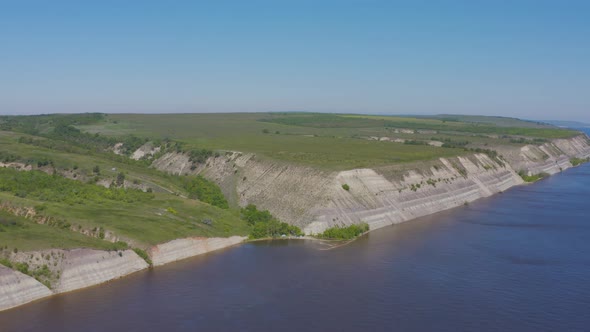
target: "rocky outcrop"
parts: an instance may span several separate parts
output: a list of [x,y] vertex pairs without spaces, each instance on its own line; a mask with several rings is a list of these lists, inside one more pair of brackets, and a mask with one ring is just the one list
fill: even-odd
[[26,303],[52,295],[52,292],[42,284],[33,278],[29,276],[0,265],[0,311],[15,307]]
[[161,147],[157,147],[152,144],[154,143],[148,142],[143,145],[136,150],[131,154],[130,158],[135,160],[139,160],[143,158],[150,158],[161,150]]
[[54,288],[56,293],[60,293],[91,286],[122,277],[140,270],[147,268],[148,264],[134,252],[130,250],[116,252],[115,250],[111,252],[87,249],[76,249],[72,250],[64,251],[65,256],[62,263],[61,272],[61,276]]
[[148,252],[152,261],[154,266],[157,266],[176,261],[213,251],[235,245],[244,241],[247,238],[238,236],[234,236],[227,238],[200,238],[200,237],[180,239],[157,245],[149,249]]

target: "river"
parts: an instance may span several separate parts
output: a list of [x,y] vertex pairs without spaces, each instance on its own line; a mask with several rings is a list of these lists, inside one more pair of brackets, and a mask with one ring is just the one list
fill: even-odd
[[504,193],[428,217],[375,231],[345,246],[330,251],[320,242],[297,240],[250,243],[135,274],[106,284],[41,300],[0,314],[0,331],[274,331],[582,331],[590,328],[590,165],[586,164],[530,185],[516,187]]

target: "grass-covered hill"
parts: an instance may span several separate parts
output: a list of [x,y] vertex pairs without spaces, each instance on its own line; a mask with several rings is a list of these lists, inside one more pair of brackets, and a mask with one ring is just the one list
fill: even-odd
[[[466,144],[476,146],[521,143],[523,138],[539,143],[552,138],[564,138],[574,136],[576,132],[542,125],[532,126],[530,122],[511,118],[510,126],[496,124],[492,121],[482,122],[441,119],[339,114],[294,113],[236,113],[232,114],[113,114],[93,123],[83,123],[75,126],[87,132],[110,136],[121,136],[132,134],[142,137],[179,140],[188,147],[252,152],[271,158],[336,170],[427,160],[461,154]],[[406,144],[399,144],[369,139],[388,137],[405,140]],[[433,139],[447,144],[443,149],[425,144]]]
[[[165,173],[151,167],[151,163],[167,152],[179,152],[188,155],[193,165],[205,164],[212,157],[219,157],[230,151],[252,152],[260,157],[315,167],[327,170],[339,170],[426,161],[468,153],[475,149],[491,149],[499,145],[541,144],[549,139],[575,136],[576,132],[514,119],[499,118],[423,117],[419,118],[339,114],[290,113],[238,113],[234,114],[85,114],[0,117],[0,173],[0,246],[5,250],[26,250],[50,248],[88,247],[106,249],[146,246],[188,236],[275,235],[285,229],[294,234],[298,232],[282,226],[267,214],[261,212],[259,221],[244,216],[253,214],[229,203],[215,183],[199,176],[181,176]],[[148,143],[156,148],[151,154],[135,159],[130,158],[136,150]]]

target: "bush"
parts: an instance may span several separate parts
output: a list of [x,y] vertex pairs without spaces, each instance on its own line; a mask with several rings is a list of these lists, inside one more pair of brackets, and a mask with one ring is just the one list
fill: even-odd
[[189,197],[194,199],[196,198],[203,202],[204,202],[223,209],[228,209],[229,205],[225,197],[218,186],[214,182],[210,181],[199,175],[193,178],[185,183],[185,189],[189,192]]
[[520,170],[518,173],[525,182],[535,182],[549,176],[550,175],[544,172],[537,174],[533,175],[529,175],[524,171]]
[[349,191],[350,189],[349,185],[347,184],[343,184],[342,187],[344,190]]
[[3,265],[9,268],[12,268],[13,266],[12,262],[9,260],[5,258],[0,258],[0,265]]
[[209,157],[213,156],[213,152],[212,150],[204,149],[195,149],[197,150],[192,150],[188,151],[189,159],[189,161],[202,164],[206,162]]
[[577,158],[572,158],[571,160],[570,158],[570,162],[573,166],[577,166],[581,164],[589,161],[590,159],[590,158],[585,159]]
[[59,176],[52,176],[40,171],[20,172],[16,170],[7,168],[0,168],[0,191],[6,192],[10,192],[21,197],[27,197],[41,201],[52,202],[59,202],[72,205],[77,204],[83,204],[90,202],[115,201],[129,203],[151,200],[154,196],[148,193],[133,189],[109,188],[81,182]]
[[139,256],[146,261],[146,262],[149,266],[153,266],[153,264],[147,252],[139,248],[133,248],[133,251]]
[[326,229],[322,234],[316,235],[317,237],[327,239],[336,239],[345,240],[352,239],[360,235],[361,235],[369,230],[369,226],[365,222],[357,225],[351,225],[347,227],[334,227]]
[[242,217],[252,228],[250,235],[251,239],[265,238],[270,237],[279,237],[283,235],[290,236],[299,236],[303,234],[300,228],[280,221],[272,216],[269,211],[259,211],[254,204],[249,204],[247,207],[242,209]]
[[246,221],[251,227],[258,222],[269,222],[273,217],[268,210],[257,210],[257,208],[254,204],[250,204],[241,210],[242,214],[241,215],[242,219]]

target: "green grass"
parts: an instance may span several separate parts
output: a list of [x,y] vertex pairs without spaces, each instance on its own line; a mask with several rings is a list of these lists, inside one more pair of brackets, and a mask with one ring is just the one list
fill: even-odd
[[523,171],[521,171],[518,173],[524,181],[530,183],[538,181],[549,176],[549,174],[543,172],[543,173],[536,174],[532,175],[528,175]]
[[[117,126],[128,133],[129,128],[133,128],[135,134],[163,138],[173,138],[186,143],[189,148],[207,148],[217,150],[229,150],[255,153],[265,158],[313,166],[330,170],[340,170],[361,167],[385,165],[393,163],[427,160],[458,155],[463,151],[459,149],[444,149],[428,146],[414,146],[410,147],[395,143],[370,141],[361,137],[375,135],[386,135],[387,131],[384,127],[372,128],[349,128],[345,127],[327,128],[305,127],[258,121],[274,115],[262,113],[257,114],[193,114],[161,115],[109,114],[104,132],[96,125],[79,127],[90,132],[107,133],[116,131]],[[264,133],[263,129],[268,129],[269,133]]]
[[[255,153],[264,158],[302,164],[329,170],[342,170],[360,167],[376,167],[384,165],[434,159],[462,154],[462,149],[442,148],[427,146],[409,146],[388,142],[367,141],[367,137],[394,137],[412,140],[429,140],[433,137],[448,138],[458,141],[467,141],[474,146],[501,145],[515,145],[510,142],[511,137],[527,136],[533,138],[560,138],[573,136],[577,132],[546,126],[534,126],[529,122],[514,119],[503,121],[504,126],[495,125],[494,120],[486,123],[449,121],[439,119],[386,116],[322,114],[310,113],[236,113],[228,114],[110,114],[100,123],[77,126],[85,131],[110,135],[126,135],[130,133],[141,136],[156,138],[170,138],[182,141],[188,148],[238,151]],[[434,130],[438,133],[394,134],[394,128],[406,128],[418,130]],[[507,127],[507,123],[523,127]]]
[[99,166],[101,172],[101,176],[105,178],[115,178],[119,172],[124,172],[126,175],[126,179],[131,181],[136,180],[140,182],[150,184],[160,191],[166,192],[175,192],[186,193],[183,187],[183,183],[180,179],[147,167],[146,163],[136,162],[123,156],[121,160],[108,158],[119,156],[107,152],[103,154],[96,153],[75,146],[71,146],[72,152],[62,151],[29,144],[18,143],[21,137],[32,138],[42,140],[47,140],[45,138],[12,132],[0,131],[0,154],[11,154],[19,156],[20,161],[52,160],[56,168],[63,169],[72,169],[76,166],[79,172],[94,177],[92,170],[95,166]]
[[[207,204],[166,194],[155,194],[155,198],[147,202],[126,204],[114,201],[101,203],[91,202],[73,205],[55,202],[42,202],[45,207],[42,214],[67,220],[71,225],[79,225],[86,229],[103,228],[125,238],[129,238],[145,245],[152,245],[180,238],[193,236],[214,237],[218,236],[223,237],[234,235],[246,235],[250,232],[247,224],[239,218],[239,212],[223,210]],[[39,201],[16,197],[8,193],[0,193],[0,201],[8,201],[20,206],[34,206],[39,205]],[[213,220],[212,225],[207,225],[202,222],[205,218]],[[169,212],[169,208],[173,209],[176,213]]]
[[4,211],[0,211],[0,247],[5,248],[12,252],[16,247],[19,251],[42,250],[40,249],[59,248],[65,249],[81,247],[106,250],[113,250],[119,248],[116,244],[95,238],[88,237],[82,234],[45,225],[37,224],[24,218],[11,215]]

